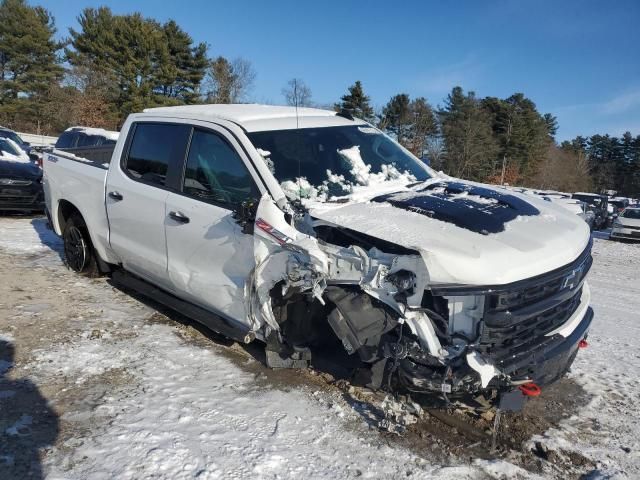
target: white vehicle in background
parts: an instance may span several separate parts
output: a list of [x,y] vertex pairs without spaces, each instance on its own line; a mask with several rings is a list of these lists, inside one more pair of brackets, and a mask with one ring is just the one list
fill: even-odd
[[63,237],[67,265],[79,273],[109,273],[113,279],[174,309],[239,342],[263,341],[268,365],[275,367],[305,367],[320,346],[333,349],[338,358],[348,357],[361,382],[373,388],[425,394],[445,402],[459,400],[474,405],[505,402],[512,406],[565,374],[585,340],[593,317],[586,275],[592,263],[590,230],[580,218],[539,198],[439,175],[375,127],[346,113],[314,109],[257,105],[202,105],[150,109],[127,118],[108,165],[57,150],[45,156],[44,183],[47,209],[54,230]]
[[623,211],[621,212],[613,222],[612,229],[610,235],[610,239],[623,239],[640,240],[640,207],[628,207]]
[[593,229],[595,214],[587,208],[587,204],[582,201],[568,197],[545,197],[545,199],[549,198],[549,201],[562,207],[581,218],[589,225],[590,229]]
[[0,138],[0,160],[10,162],[28,163],[32,163],[31,159],[25,150],[24,150],[15,142],[9,138]]

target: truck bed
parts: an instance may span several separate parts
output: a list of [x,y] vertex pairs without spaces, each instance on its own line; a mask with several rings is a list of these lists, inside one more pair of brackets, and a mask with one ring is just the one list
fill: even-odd
[[85,147],[80,147],[69,149],[61,149],[53,150],[60,154],[64,153],[67,158],[76,157],[81,160],[86,160],[97,163],[109,165],[115,148],[115,144],[109,145]]
[[59,210],[60,201],[69,202],[79,210],[83,217],[91,234],[94,246],[104,258],[110,258],[107,253],[108,243],[108,226],[105,205],[105,182],[108,169],[108,163],[98,160],[99,156],[95,159],[83,158],[58,149],[44,154],[43,169],[43,181],[46,203],[50,211],[53,228],[61,236],[63,232],[63,226],[56,214]]

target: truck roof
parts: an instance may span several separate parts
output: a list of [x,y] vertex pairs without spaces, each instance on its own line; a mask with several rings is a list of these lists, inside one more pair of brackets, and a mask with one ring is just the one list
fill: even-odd
[[151,114],[163,116],[170,116],[200,120],[223,119],[240,125],[247,131],[258,131],[350,125],[366,125],[366,122],[359,119],[351,119],[338,115],[336,111],[305,107],[296,108],[291,106],[279,106],[255,104],[208,104],[150,108],[144,110],[144,114]]
[[87,135],[93,135],[105,137],[105,138],[117,141],[119,136],[119,132],[115,131],[111,131],[100,128],[89,127],[79,126],[73,126],[66,129],[65,132],[73,132],[75,131],[84,133]]

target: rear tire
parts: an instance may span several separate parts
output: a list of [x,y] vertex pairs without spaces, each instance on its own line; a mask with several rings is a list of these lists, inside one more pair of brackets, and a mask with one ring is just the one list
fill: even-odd
[[72,270],[85,276],[92,277],[98,276],[99,272],[95,255],[87,227],[82,217],[78,214],[73,214],[66,222],[64,227],[63,236],[65,260],[66,265]]

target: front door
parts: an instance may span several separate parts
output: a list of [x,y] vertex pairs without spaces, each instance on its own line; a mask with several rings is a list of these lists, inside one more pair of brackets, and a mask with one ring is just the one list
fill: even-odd
[[195,127],[193,131],[179,193],[169,193],[166,203],[166,236],[168,255],[168,271],[174,290],[186,299],[203,307],[231,319],[245,324],[249,323],[244,294],[245,285],[254,266],[253,236],[245,233],[233,217],[233,212],[244,201],[258,198],[259,194],[253,179],[234,145],[234,141],[222,131]]

